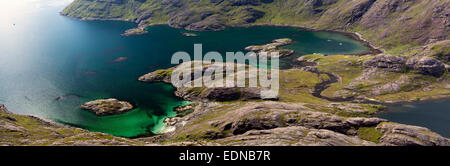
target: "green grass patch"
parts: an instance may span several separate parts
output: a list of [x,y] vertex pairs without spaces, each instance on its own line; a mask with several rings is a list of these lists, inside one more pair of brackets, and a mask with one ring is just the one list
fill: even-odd
[[374,127],[360,127],[357,131],[359,137],[362,139],[373,142],[378,143],[379,143],[379,139],[384,135],[381,132]]

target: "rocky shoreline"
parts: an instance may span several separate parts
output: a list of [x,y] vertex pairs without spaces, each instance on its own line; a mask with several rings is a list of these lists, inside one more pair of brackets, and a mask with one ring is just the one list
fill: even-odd
[[[339,33],[347,36],[364,44],[364,46],[368,47],[370,50],[370,52],[362,54],[355,54],[353,55],[362,56],[372,54],[377,54],[385,52],[385,51],[378,47],[377,47],[364,38],[362,35],[357,32],[349,32],[337,30],[313,28],[298,25],[280,24],[246,24],[244,25],[236,25],[227,27],[227,28],[238,27],[248,28],[255,27],[263,26],[270,27],[276,27],[293,28],[297,28],[302,30],[311,31],[319,31],[328,32]],[[157,24],[148,24],[131,29],[129,30],[138,29],[144,29],[148,27],[160,25],[165,25],[169,26],[171,25],[168,23],[161,23]],[[142,35],[139,33],[125,33],[121,35],[123,36]],[[172,26],[170,27],[180,29],[182,28],[173,27]],[[145,34],[147,33],[143,33],[141,34]]]
[[[252,23],[254,24],[250,24],[238,25],[229,26],[226,28],[237,27],[244,27],[246,28],[262,26],[273,27],[277,27],[296,28],[309,31],[320,31],[338,33],[343,34],[363,43],[367,47],[371,50],[369,53],[361,54],[354,54],[360,56],[372,54],[377,54],[385,52],[385,51],[378,47],[377,47],[364,38],[362,35],[357,32],[349,32],[337,30],[325,29],[314,28],[297,25],[283,24],[256,24]],[[121,36],[131,36],[147,34],[149,32],[145,29],[152,26],[165,25],[169,26],[173,28],[181,29],[180,27],[176,27],[172,26],[168,23],[160,23],[144,24],[140,24],[136,27],[131,29],[126,30]],[[140,23],[138,22],[126,19],[119,19],[121,18],[113,19],[99,19],[101,18],[89,19],[72,17],[59,13],[62,15],[71,18],[84,21],[122,21]],[[201,29],[197,31],[202,31]]]

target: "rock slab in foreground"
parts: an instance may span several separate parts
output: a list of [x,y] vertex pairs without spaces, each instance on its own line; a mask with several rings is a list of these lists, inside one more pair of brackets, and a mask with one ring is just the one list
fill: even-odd
[[133,109],[133,105],[125,101],[120,101],[116,99],[112,98],[109,99],[102,99],[91,101],[86,103],[79,107],[82,109],[90,111],[94,113],[98,116],[115,115],[124,113],[129,111]]
[[[289,103],[270,101],[254,102],[222,104],[210,105],[202,107],[198,107],[194,112],[184,117],[175,119],[169,122],[177,127],[173,135],[168,134],[172,139],[189,137],[193,140],[202,139],[207,139],[222,145],[233,146],[279,146],[283,145],[294,146],[394,146],[450,146],[450,140],[439,135],[426,128],[395,123],[384,119],[369,117],[352,117],[342,116],[344,112],[350,109],[357,109],[358,105],[354,104],[349,105],[345,104],[334,104],[327,108],[317,105],[312,105],[304,103]],[[325,110],[330,108],[339,111],[334,113],[328,112],[322,112],[316,109]],[[209,126],[207,130],[200,130],[205,126]]]

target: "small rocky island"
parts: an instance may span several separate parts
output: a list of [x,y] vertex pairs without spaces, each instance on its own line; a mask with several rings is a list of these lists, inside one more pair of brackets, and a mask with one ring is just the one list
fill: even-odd
[[272,41],[272,43],[261,45],[255,45],[249,46],[244,49],[247,51],[252,51],[256,53],[251,55],[252,56],[258,56],[263,52],[267,52],[267,56],[270,57],[272,52],[277,52],[279,53],[278,58],[281,58],[289,56],[293,54],[294,52],[294,50],[286,49],[281,49],[278,47],[289,45],[293,43],[293,40],[288,38],[284,38],[280,39],[277,39]]
[[183,36],[190,37],[197,37],[198,35],[194,33],[182,32],[181,32]]
[[88,102],[80,106],[80,108],[86,110],[90,111],[94,113],[98,116],[115,115],[124,113],[129,111],[133,109],[133,105],[128,102],[124,101],[120,101],[116,99],[112,98],[108,99],[101,99]]

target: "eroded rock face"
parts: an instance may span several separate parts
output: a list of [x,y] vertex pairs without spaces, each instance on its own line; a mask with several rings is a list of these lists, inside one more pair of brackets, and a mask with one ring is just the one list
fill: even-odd
[[[310,128],[331,130],[337,132],[350,135],[354,134],[352,129],[362,127],[372,127],[387,120],[376,118],[364,118],[360,117],[350,118],[346,118],[326,113],[310,111],[306,111],[309,109],[303,108],[299,105],[280,104],[277,107],[276,103],[267,103],[267,102],[261,105],[257,104],[241,108],[240,112],[247,110],[247,115],[232,122],[230,130],[234,135],[242,134],[250,130],[256,130],[271,129],[286,126],[302,126]],[[267,111],[273,109],[278,111]],[[255,116],[250,115],[253,112]],[[257,115],[262,114],[264,115]]]
[[82,109],[84,109],[92,112],[99,116],[112,115],[121,114],[129,111],[133,109],[133,106],[129,103],[124,101],[120,101],[116,99],[112,98],[108,99],[103,99],[91,101],[86,103],[79,107]]
[[211,16],[210,16],[200,21],[193,23],[192,23],[185,27],[186,30],[197,31],[214,31],[223,30],[226,28],[225,24],[221,21],[219,17],[215,15]]
[[218,14],[217,13],[206,11],[199,12],[190,10],[186,10],[177,14],[171,18],[169,19],[168,24],[173,27],[178,28],[183,28],[187,30],[196,31],[221,30],[226,29],[224,24],[216,14]]
[[440,77],[446,70],[445,64],[442,62],[434,58],[426,56],[421,57],[417,56],[409,58],[400,56],[396,56],[385,54],[380,54],[382,55],[377,55],[371,59],[364,61],[364,67],[368,68],[372,68],[385,69],[389,71],[396,72],[403,72],[407,70],[413,70],[417,71],[422,74],[427,75],[431,75],[436,77]]
[[423,74],[427,75],[431,75],[437,77],[441,76],[445,71],[446,70],[445,65],[445,64],[438,60],[434,58],[428,57],[421,57],[423,58],[416,57],[412,57],[414,58],[410,58],[406,63],[407,67],[410,69],[415,70]]
[[379,54],[381,55],[377,55],[373,58],[365,61],[364,63],[364,67],[369,68],[379,68],[388,70],[394,72],[402,72],[406,70],[406,57],[396,56],[391,55],[387,54]]

